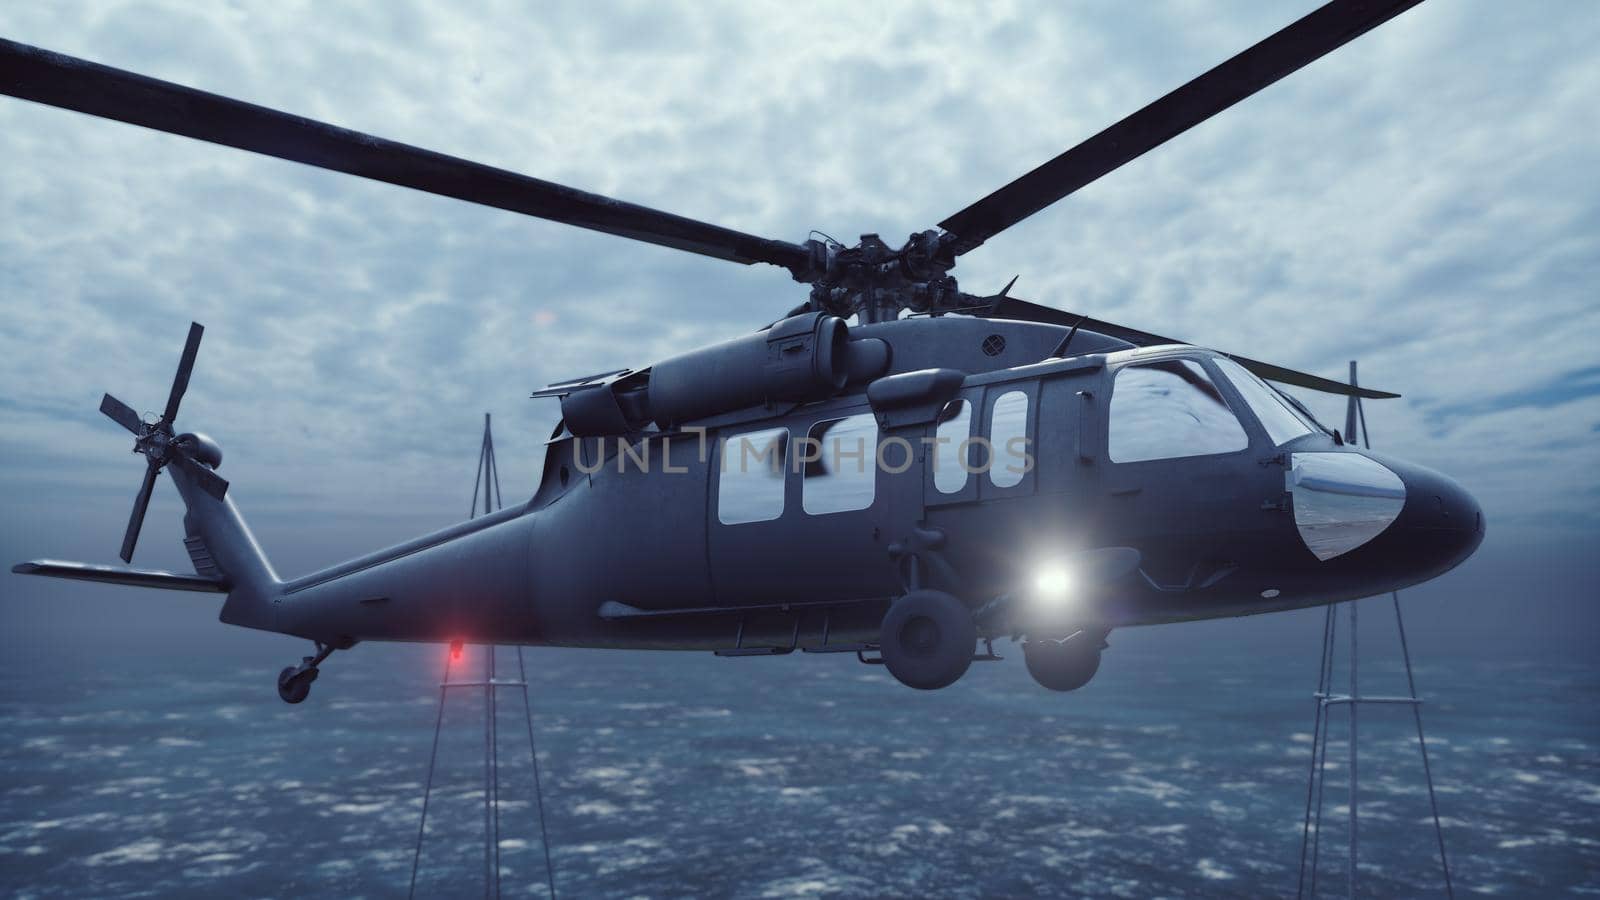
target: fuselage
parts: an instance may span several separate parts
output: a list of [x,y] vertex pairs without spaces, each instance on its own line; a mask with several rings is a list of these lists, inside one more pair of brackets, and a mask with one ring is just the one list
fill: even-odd
[[[1109,628],[1270,612],[1372,595],[1433,578],[1469,556],[1483,536],[1483,515],[1463,488],[1431,470],[1347,446],[1284,398],[1218,354],[1188,346],[1139,348],[1084,332],[1068,357],[1048,358],[1066,330],[1034,324],[920,319],[851,328],[851,340],[882,338],[893,353],[883,372],[824,401],[766,404],[629,435],[577,437],[562,427],[549,442],[541,487],[529,504],[283,585],[269,627],[326,641],[455,640],[596,647],[683,649],[841,645],[872,640],[889,602],[913,587],[937,587],[980,611],[985,635],[1046,634],[1091,626]],[[1044,605],[1033,596],[1036,574],[1102,548],[1131,548],[1138,565],[1109,582],[1079,584],[1069,602]]]

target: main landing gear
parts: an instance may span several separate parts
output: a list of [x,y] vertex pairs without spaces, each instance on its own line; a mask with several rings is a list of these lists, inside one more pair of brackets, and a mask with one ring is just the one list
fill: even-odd
[[[973,654],[979,633],[971,610],[953,595],[937,590],[916,589],[895,600],[882,620],[879,642],[882,663],[897,680],[914,689],[933,690],[945,687],[960,679],[974,660],[998,658]],[[1030,634],[1023,643],[1025,665],[1036,682],[1049,690],[1063,692],[1076,690],[1086,685],[1097,673],[1103,650],[1107,648],[1108,628],[1084,628],[1060,638]]]
[[894,601],[881,623],[880,648],[883,662],[893,676],[908,687],[924,690],[940,689],[954,683],[966,672],[972,661],[978,632],[971,611],[954,596],[940,591],[921,589],[912,591]]
[[278,676],[278,694],[285,703],[296,704],[301,703],[307,698],[312,684],[319,675],[318,666],[336,649],[333,645],[316,642],[316,655],[304,657],[298,666],[285,667]]

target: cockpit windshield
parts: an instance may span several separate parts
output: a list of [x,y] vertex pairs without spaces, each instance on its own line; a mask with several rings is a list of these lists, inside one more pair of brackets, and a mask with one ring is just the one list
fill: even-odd
[[1225,357],[1216,357],[1213,361],[1236,388],[1259,419],[1274,445],[1281,445],[1305,434],[1313,433],[1319,429],[1309,417],[1298,410],[1294,405],[1256,376],[1232,360]]
[[1293,410],[1297,411],[1301,417],[1317,429],[1332,437],[1333,432],[1315,416],[1305,404],[1292,394],[1274,385],[1269,383],[1269,387],[1273,389],[1274,393],[1289,404]]

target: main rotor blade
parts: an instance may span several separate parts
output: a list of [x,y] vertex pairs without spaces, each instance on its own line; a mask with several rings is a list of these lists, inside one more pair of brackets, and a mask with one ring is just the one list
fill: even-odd
[[808,264],[808,252],[799,245],[767,239],[388,140],[0,38],[0,92],[33,101],[366,178],[744,264],[764,262],[799,271]]
[[160,469],[154,461],[147,460],[147,470],[136,498],[121,547],[120,556],[125,563],[130,564],[146,512]]
[[[1035,322],[1080,328],[1126,341],[1136,346],[1149,346],[1165,344],[1189,344],[1184,341],[1010,297],[1000,299],[992,308],[975,313],[982,317]],[[1331,394],[1376,399],[1397,399],[1399,394],[1366,388],[1218,350],[1262,379]]]
[[[1357,441],[1356,434],[1358,411],[1358,399],[1351,395],[1347,400],[1345,427],[1343,437],[1347,443],[1353,444]],[[1358,384],[1356,361],[1352,360],[1349,364],[1350,377],[1348,382],[1353,386]]]
[[1417,0],[1333,0],[1286,27],[941,222],[940,227],[956,236],[955,251],[959,254],[975,248],[998,233],[1244,99],[1421,2]]
[[192,322],[163,415],[163,421],[169,424],[174,421],[181,401],[187,389],[204,329],[199,323]]
[[103,397],[100,407],[101,412],[137,436],[142,435],[144,425],[138,414],[130,407],[107,392]]
[[1245,368],[1264,380],[1347,397],[1371,399],[1399,399],[1400,394],[1360,387],[1233,354],[1225,354]]

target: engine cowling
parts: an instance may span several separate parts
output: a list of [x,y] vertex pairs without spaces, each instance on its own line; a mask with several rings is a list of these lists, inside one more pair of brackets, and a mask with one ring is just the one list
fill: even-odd
[[786,318],[759,332],[669,358],[647,369],[622,373],[573,387],[561,395],[562,416],[569,432],[580,437],[612,436],[636,432],[652,421],[665,431],[690,422],[768,403],[801,403],[829,399],[850,384],[867,383],[889,369],[892,350],[882,338],[870,337],[851,341],[843,319],[822,313],[809,313]]
[[842,318],[821,313],[807,313],[782,320],[763,331],[673,357],[652,366],[647,390],[649,415],[661,429],[668,429],[682,423],[771,401],[802,402],[824,399],[843,389],[850,375],[847,328]]

